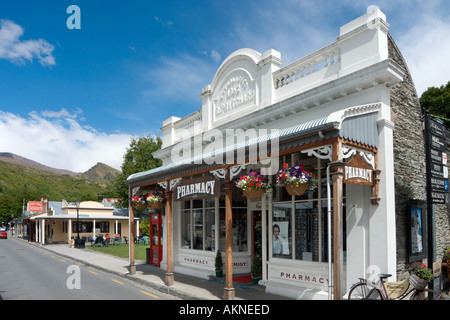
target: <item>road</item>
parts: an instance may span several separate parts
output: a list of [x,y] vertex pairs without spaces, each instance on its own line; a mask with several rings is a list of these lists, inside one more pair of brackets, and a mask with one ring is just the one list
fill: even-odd
[[15,239],[0,239],[0,300],[173,300],[177,298],[143,286],[121,277],[106,273],[97,270],[61,257],[38,247]]

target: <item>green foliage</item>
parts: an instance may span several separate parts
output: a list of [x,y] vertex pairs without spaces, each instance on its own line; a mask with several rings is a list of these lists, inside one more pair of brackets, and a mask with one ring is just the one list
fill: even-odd
[[145,219],[139,223],[139,226],[140,234],[147,236],[150,236],[150,220],[151,219],[147,218]]
[[223,263],[220,251],[218,250],[216,255],[215,262],[215,270],[221,270],[223,266]]
[[260,275],[262,271],[261,262],[260,257],[259,256],[255,256],[253,260],[252,266],[251,269],[251,274],[254,276]]
[[126,180],[132,174],[149,170],[161,166],[162,164],[161,160],[153,158],[152,153],[160,149],[162,144],[162,139],[158,136],[154,137],[148,136],[146,137],[132,138],[130,145],[127,149],[121,169],[122,173],[118,175],[114,181],[109,186],[114,193],[116,197],[122,199],[120,204],[123,208],[128,206],[128,198],[129,192]]
[[100,195],[107,193],[106,189],[95,183],[79,178],[66,175],[60,175],[4,162],[0,160],[0,186],[2,187],[0,191],[0,222],[10,221],[12,217],[20,217],[22,214],[22,209],[28,201],[38,201],[43,197],[50,200],[59,201],[63,199],[74,202],[77,198],[83,201],[90,200],[98,201]]
[[[104,253],[108,254],[122,258],[129,258],[129,244],[122,243],[124,244],[120,245],[117,245],[105,247],[95,247],[88,245],[87,244],[86,249]],[[146,261],[146,250],[148,247],[148,245],[134,245],[134,251],[135,259],[137,260]]]
[[426,266],[426,265],[419,262],[415,262],[412,266],[411,271],[419,277],[425,280],[431,280],[434,278],[432,270]]
[[[424,114],[427,109],[430,114],[446,119],[450,119],[450,81],[444,86],[443,84],[440,88],[432,87],[428,88],[422,95],[420,98],[420,105]],[[444,123],[447,129],[450,129],[450,120],[445,120]]]

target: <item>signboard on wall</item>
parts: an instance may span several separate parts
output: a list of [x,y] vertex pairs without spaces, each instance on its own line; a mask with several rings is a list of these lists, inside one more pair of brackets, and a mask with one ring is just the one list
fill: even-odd
[[220,181],[212,176],[205,176],[195,179],[185,180],[178,184],[175,190],[175,200],[178,201],[190,200],[199,199],[211,198],[220,196],[221,188]]
[[29,201],[27,205],[27,211],[34,212],[42,212],[43,210],[43,202],[41,201]]
[[428,190],[431,202],[435,204],[447,204],[449,201],[449,185],[448,178],[447,155],[447,146],[445,134],[446,130],[443,124],[435,120],[428,116],[427,119],[427,130],[426,134],[427,146],[427,177],[430,190]]
[[345,165],[344,168],[344,183],[352,184],[367,185],[373,185],[373,169],[371,165],[369,165],[359,154],[351,158]]

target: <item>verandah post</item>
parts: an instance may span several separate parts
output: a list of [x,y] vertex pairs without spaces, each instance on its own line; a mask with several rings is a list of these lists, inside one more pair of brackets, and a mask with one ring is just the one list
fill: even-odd
[[232,277],[233,277],[232,270],[232,201],[233,181],[230,181],[230,168],[227,168],[225,179],[225,230],[226,234],[225,234],[226,266],[226,280],[224,292],[224,300],[233,300],[235,297],[235,290],[234,292]]

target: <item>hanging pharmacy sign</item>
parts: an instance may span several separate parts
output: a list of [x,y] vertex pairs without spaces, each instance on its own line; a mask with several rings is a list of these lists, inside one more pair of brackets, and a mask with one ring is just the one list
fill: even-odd
[[194,179],[190,179],[183,181],[176,187],[175,196],[175,200],[179,201],[182,200],[187,200],[198,199],[211,198],[220,196],[220,182],[215,178],[211,176],[205,176],[200,178]]
[[373,167],[366,162],[360,155],[356,155],[347,162],[344,167],[344,183],[352,184],[367,185],[373,185]]

